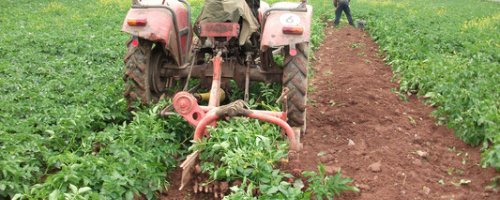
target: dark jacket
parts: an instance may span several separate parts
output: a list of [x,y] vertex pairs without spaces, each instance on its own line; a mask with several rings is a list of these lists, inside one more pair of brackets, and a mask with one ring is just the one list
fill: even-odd
[[349,4],[350,0],[334,0],[334,6],[337,7],[338,7],[339,1],[341,3],[345,3]]

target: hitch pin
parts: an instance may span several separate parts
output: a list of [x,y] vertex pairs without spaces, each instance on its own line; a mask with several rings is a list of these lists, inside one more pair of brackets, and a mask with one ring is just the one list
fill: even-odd
[[288,95],[289,91],[290,91],[288,87],[285,87],[283,90],[282,94],[280,96],[276,101],[276,103],[278,103],[282,102],[284,98]]

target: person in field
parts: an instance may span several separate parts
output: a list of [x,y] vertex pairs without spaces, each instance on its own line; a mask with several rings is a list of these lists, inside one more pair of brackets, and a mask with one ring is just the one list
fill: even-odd
[[339,23],[342,12],[344,12],[345,13],[347,18],[350,25],[354,26],[354,25],[350,11],[349,2],[351,0],[334,0],[334,6],[336,7],[334,24],[336,27]]

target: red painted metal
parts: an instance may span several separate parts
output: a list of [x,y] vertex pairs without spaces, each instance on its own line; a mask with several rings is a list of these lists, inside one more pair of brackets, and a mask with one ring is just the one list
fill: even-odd
[[[209,136],[206,126],[216,126],[216,122],[219,118],[217,113],[219,110],[220,98],[219,93],[221,81],[221,65],[223,61],[220,51],[213,59],[213,79],[208,106],[199,106],[195,97],[191,94],[187,92],[180,92],[175,95],[173,101],[174,109],[192,125],[196,127],[193,139],[196,141]],[[290,149],[298,152],[301,148],[300,144],[296,140],[294,131],[286,121],[287,120],[285,112],[264,111],[254,110],[247,110],[244,115],[247,117],[257,119],[278,125],[282,128],[287,136],[290,143]]]
[[174,108],[178,113],[182,115],[185,120],[189,123],[194,126],[198,125],[200,120],[204,118],[205,116],[206,111],[200,108],[195,97],[191,94],[188,92],[183,92],[185,91],[177,93],[174,97],[173,102]]
[[217,107],[220,103],[220,98],[219,93],[221,82],[221,65],[223,61],[221,56],[221,52],[219,52],[213,59],[213,77],[212,86],[210,92],[209,106]]
[[263,22],[262,19],[263,21],[263,15],[266,10],[270,8],[269,4],[263,1],[261,1],[260,4],[260,6],[258,10],[258,19],[260,24],[264,23]]
[[[299,151],[301,147],[298,143],[295,137],[295,134],[293,130],[284,119],[275,116],[281,116],[283,112],[275,112],[271,114],[270,111],[249,110],[249,114],[246,117],[258,119],[267,122],[275,124],[281,127],[285,132],[287,136],[290,143],[290,149],[292,150]],[[196,141],[201,140],[204,136],[208,136],[206,131],[206,127],[217,120],[219,118],[216,114],[218,108],[213,108],[201,119],[196,127],[193,139]]]
[[195,129],[193,140],[197,141],[202,139],[204,135],[205,136],[209,136],[207,134],[206,127],[209,125],[215,123],[218,118],[219,117],[215,114],[216,110],[217,109],[212,109],[212,110],[207,113],[206,113],[205,117],[201,119]]
[[[312,6],[307,5],[307,12],[295,11],[291,11],[285,9],[289,9],[297,8],[300,3],[281,2],[274,4],[270,9],[284,9],[286,10],[278,10],[270,11],[268,16],[262,16],[265,17],[264,23],[266,23],[262,25],[263,28],[261,36],[261,45],[260,47],[263,52],[270,47],[277,47],[284,46],[292,44],[297,44],[305,42],[309,42],[310,38],[310,29],[313,10]],[[303,34],[287,34],[283,33],[283,28],[291,26],[299,26],[303,27]]]
[[[155,6],[145,7],[134,7],[129,10],[122,26],[122,31],[147,40],[160,43],[164,45],[166,49],[170,52],[178,65],[182,65],[184,61],[186,61],[190,54],[189,50],[186,46],[187,42],[192,40],[192,38],[188,38],[190,27],[191,26],[188,22],[188,10],[182,3],[177,0],[166,0],[163,4]],[[128,19],[144,19],[148,22],[143,26],[132,26],[128,24]],[[178,31],[183,32],[179,41],[176,37],[177,33],[174,24],[174,18],[178,26]],[[172,10],[175,15],[173,17],[168,9]],[[179,45],[181,49],[179,54]]]
[[298,143],[296,137],[295,139],[295,134],[293,130],[290,126],[285,120],[275,117],[260,113],[251,112],[248,116],[248,117],[257,119],[271,123],[275,124],[279,126],[285,131],[287,136],[290,143],[290,149],[295,151],[299,151],[301,148],[300,144]]
[[202,23],[201,25],[200,23],[201,29],[200,36],[205,37],[224,37],[229,38],[238,36],[239,24],[237,23]]

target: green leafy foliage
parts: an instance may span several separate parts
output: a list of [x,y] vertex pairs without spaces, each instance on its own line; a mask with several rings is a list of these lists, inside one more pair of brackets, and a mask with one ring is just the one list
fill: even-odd
[[181,141],[185,141],[191,128],[181,118],[159,119],[154,109],[137,112],[132,122],[122,97],[122,79],[124,44],[128,36],[119,32],[124,15],[130,5],[130,1],[109,0],[91,1],[4,1],[0,2],[0,25],[2,30],[0,34],[0,90],[2,94],[0,112],[0,198],[10,198],[59,199],[63,198],[118,199],[131,199],[137,193],[153,199],[155,191],[161,190],[168,184],[165,180],[165,173],[176,165],[175,157],[181,152]]
[[306,191],[312,192],[316,199],[333,199],[333,197],[338,195],[344,191],[350,191],[359,192],[359,189],[356,187],[347,185],[352,182],[352,179],[343,177],[340,170],[333,176],[326,176],[324,166],[319,164],[318,168],[318,172],[312,172],[308,171],[303,173],[304,176],[309,178],[308,180],[309,186]]
[[[130,5],[130,1],[116,0],[67,0],[51,1],[5,0],[0,2],[0,90],[0,180],[0,198],[28,199],[132,199],[137,195],[154,200],[156,192],[164,189],[169,184],[165,180],[166,172],[172,169],[187,149],[184,143],[192,135],[192,127],[179,117],[161,119],[156,115],[160,106],[145,109],[133,114],[128,113],[122,96],[123,88],[123,56],[128,35],[120,32],[123,19]],[[252,187],[260,187],[269,195],[282,195],[274,197],[292,197],[301,193],[299,188],[281,180],[288,175],[275,169],[277,160],[286,156],[286,142],[278,139],[279,131],[276,127],[249,120],[249,127],[225,127],[235,125],[230,122],[219,127],[234,135],[236,129],[245,128],[258,131],[240,138],[243,142],[236,142],[221,135],[217,144],[223,149],[225,140],[239,149],[227,154],[223,162],[227,162],[225,170],[217,170],[218,178],[233,179],[246,176],[254,182]],[[274,102],[280,90],[277,86],[257,85],[263,92],[252,96],[253,108],[278,109]],[[192,0],[193,20],[197,15],[204,1]],[[313,34],[321,34],[324,23],[314,26]],[[233,167],[240,164],[247,164],[253,171]],[[235,159],[248,155],[254,155],[241,161]],[[319,44],[319,38],[313,38],[313,44]],[[267,153],[264,148],[278,150]],[[221,152],[214,150],[207,150],[215,154]]]
[[277,161],[287,156],[287,142],[280,142],[280,136],[278,127],[268,124],[262,124],[258,121],[245,118],[239,118],[228,122],[220,122],[217,127],[210,131],[211,135],[210,139],[205,139],[194,144],[192,150],[201,150],[200,160],[208,162],[202,162],[202,170],[209,173],[214,180],[221,180],[230,181],[246,177],[255,179],[266,174],[272,173],[274,167]]
[[434,113],[440,123],[446,123],[465,142],[475,145],[482,145],[484,150],[482,162],[483,166],[492,166],[500,169],[500,112],[499,108],[500,90],[500,47],[500,24],[499,5],[493,2],[458,0],[446,0],[440,1],[424,0],[420,1],[402,0],[390,0],[378,1],[361,0],[353,2],[352,9],[355,17],[366,19],[368,31],[381,47],[386,56],[385,61],[391,64],[400,85],[400,93],[409,94],[416,93],[427,98],[428,103],[438,107]]
[[348,185],[353,180],[343,177],[339,171],[335,176],[326,176],[323,165],[318,166],[318,173],[314,172],[304,172],[303,175],[308,178],[307,182],[308,188],[304,190],[305,186],[301,179],[296,178],[286,172],[275,169],[279,164],[279,161],[286,159],[287,153],[287,147],[286,142],[281,139],[280,133],[278,127],[246,118],[235,118],[237,119],[219,123],[218,126],[210,131],[211,137],[195,143],[191,150],[201,150],[200,156],[202,172],[208,173],[210,179],[206,182],[219,181],[225,181],[230,182],[238,180],[242,181],[242,185],[231,187],[232,193],[225,199],[310,199],[312,193],[318,199],[326,198],[331,199],[344,191],[351,191],[358,192],[358,188]]
[[51,158],[47,163],[49,168],[57,171],[49,175],[44,182],[33,186],[28,196],[32,198],[44,198],[55,192],[62,197],[63,193],[72,192],[71,185],[86,187],[91,187],[100,198],[118,199],[123,198],[130,199],[136,194],[141,194],[150,199],[154,197],[154,193],[163,189],[169,184],[165,182],[165,172],[174,168],[177,162],[175,158],[179,155],[181,145],[178,141],[184,140],[187,135],[182,136],[186,130],[193,130],[179,117],[173,117],[167,120],[158,118],[157,106],[148,112],[140,112],[136,114],[133,121],[127,124],[112,126],[92,136],[94,144],[99,149],[79,155],[80,152],[65,152]]
[[[278,126],[246,118],[235,118],[228,121],[220,121],[217,127],[210,129],[210,137],[194,143],[190,150],[200,152],[201,171],[209,175],[208,183],[215,181],[223,181],[227,182],[242,181],[241,185],[236,185],[230,188],[232,193],[225,199],[310,199],[312,192],[318,197],[332,198],[344,191],[358,191],[356,187],[346,185],[353,180],[341,177],[340,172],[333,177],[325,175],[323,166],[318,166],[319,172],[304,172],[304,176],[309,178],[307,182],[310,186],[306,191],[302,180],[276,168],[280,166],[281,161],[287,160],[288,147],[286,139],[282,137]],[[253,89],[259,91],[253,94],[260,94],[251,98],[274,103],[279,95],[274,93],[281,90],[269,89],[277,86],[262,84],[256,84]],[[279,110],[275,103],[268,105],[270,110]],[[251,101],[258,105],[250,105],[250,107],[256,107],[263,104],[259,101]]]

